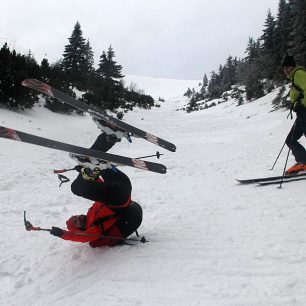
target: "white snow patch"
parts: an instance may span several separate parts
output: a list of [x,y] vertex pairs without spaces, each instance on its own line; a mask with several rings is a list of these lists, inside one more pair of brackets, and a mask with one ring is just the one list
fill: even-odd
[[[35,225],[47,228],[54,226],[64,227],[66,219],[73,214],[86,212],[92,202],[72,195],[69,183],[58,189],[58,179],[51,171],[55,168],[68,168],[74,165],[67,153],[7,140],[0,138],[0,199],[1,203],[0,230],[0,305],[108,305],[184,306],[188,305],[229,306],[306,305],[306,224],[305,183],[301,181],[285,185],[280,190],[273,186],[262,188],[238,185],[234,178],[281,174],[284,165],[286,149],[273,172],[269,171],[293,122],[286,119],[287,111],[271,111],[271,103],[276,91],[259,100],[238,107],[230,101],[203,111],[187,114],[175,110],[186,102],[181,95],[187,88],[179,83],[154,80],[140,77],[138,82],[148,93],[175,99],[151,110],[137,110],[124,116],[126,121],[177,144],[177,153],[168,152],[137,138],[132,144],[123,141],[110,152],[135,157],[150,154],[158,150],[164,154],[159,161],[169,167],[166,175],[156,174],[130,168],[122,168],[131,178],[133,185],[133,198],[144,207],[143,223],[139,230],[150,242],[143,245],[93,249],[87,245],[64,241],[43,232],[26,232],[23,225],[23,210],[27,211],[28,219]],[[24,113],[14,113],[0,108],[0,121],[2,125],[50,138],[88,147],[100,132],[88,116],[55,114],[39,106]],[[69,178],[74,179],[76,173],[68,173]]]

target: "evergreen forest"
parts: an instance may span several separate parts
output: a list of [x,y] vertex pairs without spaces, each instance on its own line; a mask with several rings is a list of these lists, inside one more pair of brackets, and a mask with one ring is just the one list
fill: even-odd
[[[111,45],[107,50],[102,51],[97,69],[94,68],[94,53],[91,47],[89,39],[84,38],[80,23],[78,21],[74,26],[72,33],[68,40],[68,44],[64,48],[62,58],[51,64],[46,57],[39,64],[30,51],[25,55],[10,49],[6,42],[0,49],[0,106],[14,110],[21,110],[33,107],[39,98],[39,93],[22,86],[21,83],[25,78],[35,78],[47,83],[62,91],[76,98],[76,90],[82,93],[81,100],[91,105],[96,106],[104,110],[110,110],[116,112],[119,118],[123,116],[123,111],[131,110],[136,106],[143,108],[149,108],[153,106],[154,102],[153,98],[140,90],[136,90],[135,86],[125,87],[123,80],[122,66],[116,62],[116,55],[114,50]],[[46,97],[45,107],[55,112],[70,113],[73,109],[69,106],[62,103],[52,98]]]
[[276,99],[272,102],[276,108],[281,107],[285,107],[289,105],[286,97],[285,86],[288,81],[283,74],[281,64],[282,60],[286,54],[293,56],[298,66],[306,66],[306,0],[279,0],[277,15],[274,17],[269,9],[263,27],[262,35],[258,38],[249,37],[247,43],[245,50],[245,57],[241,59],[229,55],[223,65],[219,65],[218,71],[212,71],[209,80],[205,73],[203,79],[198,90],[188,88],[184,95],[190,99],[185,111],[189,112],[207,108],[215,105],[207,102],[216,99],[220,99],[220,102],[228,100],[228,91],[237,101],[237,105],[241,105],[246,101],[251,101],[259,98],[270,92],[277,87],[280,87],[279,93]]

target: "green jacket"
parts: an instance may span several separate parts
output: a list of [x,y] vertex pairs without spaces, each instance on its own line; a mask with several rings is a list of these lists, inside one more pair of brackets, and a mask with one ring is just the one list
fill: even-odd
[[297,67],[290,73],[289,78],[292,82],[292,86],[290,90],[290,98],[291,102],[293,105],[293,110],[297,110],[297,104],[300,102],[306,109],[306,72],[304,68],[302,67]]

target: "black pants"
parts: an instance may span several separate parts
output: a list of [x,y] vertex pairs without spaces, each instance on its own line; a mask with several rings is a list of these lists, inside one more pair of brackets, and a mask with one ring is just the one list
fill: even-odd
[[296,121],[288,135],[286,141],[287,146],[291,149],[293,155],[294,155],[296,162],[300,162],[301,163],[306,164],[306,151],[304,147],[297,141],[304,135],[306,136],[306,108],[303,107],[303,108],[298,111]]
[[[105,183],[94,182],[96,181],[88,181],[83,178],[81,174],[75,179],[71,186],[71,190],[75,195],[83,197],[90,200],[102,202],[107,205],[121,205],[126,202],[130,198],[132,189],[131,183],[129,179],[124,173],[117,169],[114,170],[110,169],[106,169],[102,171],[101,176]],[[97,150],[105,152],[111,148],[117,141],[112,137],[102,133],[97,139],[91,148]]]
[[103,183],[98,182],[94,181],[88,181],[83,178],[81,174],[74,180],[71,186],[71,190],[75,195],[83,197],[90,200],[95,201],[101,202],[107,205],[119,206],[127,202],[131,195],[132,187],[131,183],[129,179],[124,173],[117,169],[115,173],[113,169],[107,169],[102,171],[101,175],[104,181]]
[[113,135],[108,135],[104,133],[101,133],[97,138],[93,145],[92,144],[91,149],[97,150],[99,151],[106,152],[116,144],[119,140]]

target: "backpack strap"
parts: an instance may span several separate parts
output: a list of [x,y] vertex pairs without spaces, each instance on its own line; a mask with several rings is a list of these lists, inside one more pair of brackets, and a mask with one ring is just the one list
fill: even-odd
[[115,217],[116,215],[117,214],[113,214],[103,217],[100,218],[94,221],[91,225],[92,226],[100,226],[101,228],[101,229],[103,233],[105,229],[104,228],[104,223],[109,220]]
[[292,78],[292,87],[296,89],[297,91],[298,89],[299,94],[295,102],[300,103],[304,98],[304,92],[299,86],[295,84],[294,80],[295,74],[298,71],[296,70],[293,75]]

